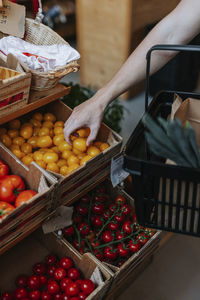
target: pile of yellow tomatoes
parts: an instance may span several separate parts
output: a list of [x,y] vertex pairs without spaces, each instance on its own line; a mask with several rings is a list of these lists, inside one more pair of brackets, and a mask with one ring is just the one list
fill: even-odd
[[83,128],[78,130],[71,135],[72,145],[66,142],[63,133],[64,122],[56,119],[55,115],[49,112],[43,114],[38,112],[33,114],[29,120],[24,122],[18,119],[13,120],[8,123],[6,127],[0,127],[0,139],[3,144],[11,150],[13,154],[19,158],[25,165],[30,166],[31,162],[35,161],[38,165],[47,170],[64,175],[65,176],[71,173],[92,158],[109,147],[109,144],[101,141],[96,141],[91,145],[87,147],[86,142],[90,132],[90,128]]

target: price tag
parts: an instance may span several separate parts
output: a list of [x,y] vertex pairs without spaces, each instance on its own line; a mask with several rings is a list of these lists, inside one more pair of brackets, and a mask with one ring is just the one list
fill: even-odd
[[126,179],[129,175],[129,173],[124,170],[123,167],[124,158],[122,154],[120,154],[111,159],[111,181],[114,188],[116,186]]
[[0,31],[6,34],[7,34],[21,38],[25,37],[24,36],[25,30],[25,6],[16,4],[6,0],[3,1],[3,5],[4,6],[0,7]]

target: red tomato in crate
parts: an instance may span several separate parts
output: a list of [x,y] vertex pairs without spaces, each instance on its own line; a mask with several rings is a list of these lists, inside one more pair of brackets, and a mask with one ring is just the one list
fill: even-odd
[[47,277],[44,275],[39,275],[40,286],[42,287],[46,285],[47,281]]
[[15,283],[17,287],[26,287],[27,285],[28,276],[24,275],[19,275],[16,279]]
[[126,221],[123,225],[122,228],[124,233],[126,233],[128,235],[132,233],[133,231],[132,226],[131,228],[132,223],[130,221]]
[[15,210],[15,207],[7,202],[1,201],[0,202],[0,219],[4,217],[14,210]]
[[12,300],[13,299],[13,295],[9,292],[4,292],[1,296],[1,300]]
[[130,205],[126,204],[124,204],[121,209],[122,209],[123,214],[126,216],[130,215],[131,211],[131,209]]
[[33,273],[35,273],[37,275],[42,275],[46,273],[46,267],[44,263],[40,262],[38,263],[36,263],[33,267]]
[[27,283],[28,287],[32,290],[35,290],[39,288],[40,284],[39,276],[37,275],[32,275],[28,277],[28,281]]
[[98,214],[102,214],[105,208],[105,207],[103,203],[97,203],[99,202],[95,203],[92,207],[92,209],[93,213]]
[[49,277],[53,277],[54,275],[55,270],[56,272],[56,266],[54,265],[53,265],[49,266],[49,268],[47,269],[47,273]]
[[103,231],[102,238],[104,243],[109,243],[113,241],[114,237],[112,233],[110,232],[112,231],[108,231],[108,230],[104,232]]
[[67,286],[73,282],[70,278],[63,278],[60,283],[60,287],[63,292],[67,292],[66,291]]
[[72,268],[70,269],[69,269],[67,273],[67,277],[74,281],[74,280],[78,280],[80,277],[80,273],[78,269],[76,268]]
[[15,201],[15,206],[18,207],[20,206],[29,200],[37,194],[38,193],[33,190],[24,190],[26,191],[22,191],[17,197]]
[[74,282],[72,282],[72,283],[68,285],[66,291],[67,295],[72,296],[78,296],[78,295],[80,291],[79,285]]
[[3,201],[13,203],[15,200],[18,194],[24,190],[25,189],[25,185],[23,181],[20,176],[14,175],[9,175],[7,176],[1,180],[0,185],[0,200]]
[[106,259],[113,260],[115,260],[117,257],[117,253],[116,248],[115,250],[112,246],[108,246],[106,247],[105,247],[103,252]]
[[40,298],[41,293],[40,292],[39,290],[32,290],[34,291],[30,291],[29,294],[29,298],[32,300],[39,300]]
[[62,230],[63,235],[68,238],[68,237],[72,237],[75,233],[74,227],[72,226],[68,226],[70,227],[67,227],[63,229]]
[[64,257],[60,259],[59,264],[62,268],[67,270],[71,268],[72,268],[73,264],[73,262],[71,258],[67,257]]
[[92,221],[92,223],[95,227],[100,228],[102,227],[104,223],[104,219],[102,217],[98,216],[93,216]]
[[54,295],[54,300],[63,300],[63,296],[62,293],[56,293],[58,294]]
[[47,290],[50,295],[54,295],[58,293],[60,289],[58,283],[56,281],[52,280],[48,283],[47,288]]
[[87,296],[85,293],[81,292],[79,294],[79,300],[84,300],[88,297]]
[[66,277],[66,273],[65,269],[64,269],[60,267],[58,267],[54,272],[54,277],[56,281],[59,281]]
[[126,201],[125,197],[121,196],[123,195],[118,195],[117,197],[116,195],[115,202],[117,205],[122,205],[126,203]]
[[91,294],[95,289],[95,286],[93,282],[89,279],[84,279],[81,284],[81,289],[87,296]]
[[52,298],[52,297],[48,292],[44,291],[42,291],[41,296],[41,300],[51,300]]
[[0,178],[4,178],[3,177],[8,175],[9,173],[9,168],[7,164],[5,163],[3,162],[5,161],[0,160]]
[[55,265],[57,262],[57,257],[55,255],[51,254],[50,254],[46,256],[45,261],[47,265]]
[[78,229],[83,237],[84,236],[85,236],[89,234],[90,230],[90,226],[86,223],[81,223],[78,225]]
[[17,288],[14,292],[14,299],[19,300],[20,300],[27,297],[28,295],[27,289],[25,288]]
[[141,247],[140,243],[138,241],[134,241],[130,240],[128,244],[129,250],[133,253],[134,253],[138,252]]
[[126,245],[122,243],[121,243],[119,245],[118,243],[117,249],[118,251],[118,255],[121,257],[128,257],[129,253],[129,250],[127,246],[126,248]]

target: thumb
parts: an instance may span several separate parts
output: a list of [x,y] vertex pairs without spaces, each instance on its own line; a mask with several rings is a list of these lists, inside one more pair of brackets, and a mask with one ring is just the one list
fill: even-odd
[[98,131],[99,127],[91,127],[90,130],[90,134],[87,139],[87,146],[89,146],[96,138]]

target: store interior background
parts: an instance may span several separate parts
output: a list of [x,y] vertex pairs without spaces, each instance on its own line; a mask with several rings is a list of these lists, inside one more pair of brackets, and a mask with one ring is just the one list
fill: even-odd
[[[199,253],[200,247],[200,239],[182,235],[173,235],[167,243],[155,254],[152,262],[137,278],[116,300],[128,299],[149,300],[200,300],[200,257]],[[60,23],[60,16],[53,20],[55,30],[67,40],[71,45],[79,50],[82,57],[82,62],[86,62],[88,53],[84,50],[83,52],[78,48],[80,36],[78,36],[77,23],[81,26],[80,22],[77,18],[75,4],[90,5],[91,0],[61,0],[57,1],[51,0],[43,0],[44,7],[47,11],[55,5],[62,7],[67,18],[64,24]],[[99,1],[99,7],[97,0],[92,0],[96,7],[94,12],[99,13],[103,6],[112,2],[123,3],[123,5],[131,5],[132,9],[140,3],[140,9],[146,13],[145,26],[140,28],[134,35],[133,29],[129,27],[129,33],[132,32],[130,41],[134,48],[142,38],[142,34],[144,35],[159,20],[155,18],[155,10],[161,18],[167,13],[163,6],[163,1],[157,0],[148,0],[148,6],[145,1],[123,0],[105,0]],[[129,100],[119,99],[120,103],[125,107],[123,120],[121,122],[122,129],[120,134],[123,138],[125,144],[134,129],[144,111],[144,85],[140,85],[128,98]],[[70,81],[82,84],[85,82],[90,83],[88,78],[84,79],[83,73],[74,73],[65,77],[62,81],[69,83]],[[194,68],[185,65],[185,69],[179,69],[179,74],[185,73],[186,69],[193,74],[196,72],[196,63]],[[104,68],[108,69],[113,67],[109,59],[106,61],[106,52],[104,52],[104,60],[105,64]],[[29,13],[31,15],[30,1],[17,1],[26,5]],[[170,10],[180,1],[177,0],[170,0],[172,7],[166,9]],[[181,75],[176,74],[175,77],[168,76],[172,81],[179,80]],[[122,49],[116,45],[112,45],[115,49],[115,54],[117,49],[119,56]],[[93,65],[94,79],[99,72],[98,67],[95,72],[95,65]],[[95,22],[95,18],[86,15],[88,21]],[[120,54],[123,62],[128,52]],[[88,42],[90,46],[95,48],[94,40]],[[97,84],[95,90],[99,88],[104,81]],[[172,72],[175,70],[173,64],[173,68],[169,67]],[[187,60],[189,66],[192,60]],[[154,81],[159,79],[161,77],[157,76]],[[91,25],[95,30],[95,24],[91,24]],[[150,5],[152,9],[148,11]],[[117,13],[113,11],[113,16]],[[124,21],[119,19],[119,23]],[[102,47],[106,46],[102,42]],[[88,68],[92,69],[88,63]],[[118,69],[117,64],[114,68]],[[194,42],[198,43],[199,39]],[[112,36],[108,37],[112,40]],[[191,74],[187,78],[191,78]],[[88,33],[88,36],[93,36]],[[152,24],[150,20],[154,21]]]

